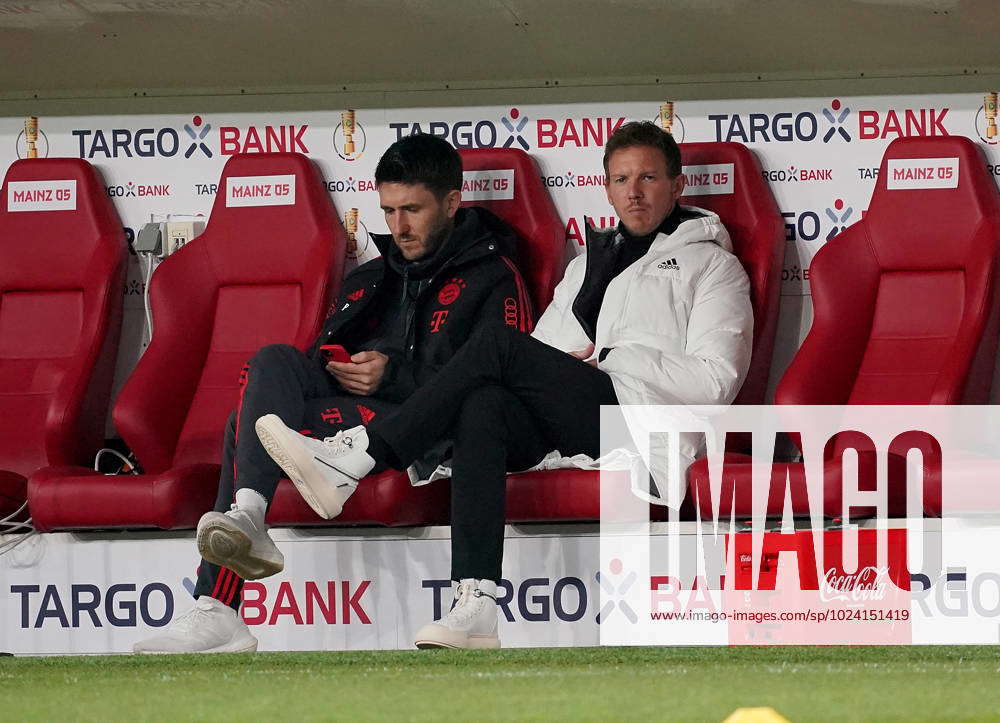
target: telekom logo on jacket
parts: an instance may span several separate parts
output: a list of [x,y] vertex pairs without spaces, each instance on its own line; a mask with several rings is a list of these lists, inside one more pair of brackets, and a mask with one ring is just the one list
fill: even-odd
[[282,175],[255,176],[245,177],[230,177],[226,179],[226,207],[271,206],[280,205],[294,205],[296,196],[295,175]]

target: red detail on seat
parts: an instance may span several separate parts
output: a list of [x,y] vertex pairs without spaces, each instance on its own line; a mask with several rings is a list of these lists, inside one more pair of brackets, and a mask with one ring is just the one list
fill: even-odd
[[699,207],[718,213],[734,244],[734,253],[741,262],[750,280],[754,324],[751,363],[746,378],[734,404],[763,404],[770,370],[779,311],[781,272],[786,241],[783,220],[769,186],[763,179],[758,159],[747,147],[739,143],[680,143],[684,165],[734,164],[734,193],[680,197],[680,204]]
[[[194,528],[200,516],[214,507],[221,469],[219,464],[196,464],[176,467],[157,474],[108,476],[84,467],[47,467],[33,474],[28,482],[28,497],[34,525],[41,531],[65,529],[136,528],[178,529]],[[73,504],[66,503],[67,499],[76,500]]]
[[517,149],[486,148],[482,149],[459,149],[465,171],[514,169],[514,191],[512,199],[463,201],[463,206],[475,205],[487,208],[512,226],[521,240],[515,261],[526,279],[536,309],[545,310],[552,298],[553,290],[561,277],[566,244],[564,226],[560,220],[550,196],[541,181],[539,169],[532,158],[525,152]]
[[3,413],[0,417],[0,449],[1,509],[16,508],[24,501],[24,478],[45,465],[86,464],[102,444],[121,325],[127,250],[122,225],[107,195],[103,181],[94,167],[80,159],[51,158],[15,161],[7,170],[0,193],[0,395],[3,399]]
[[[238,400],[237,371],[263,344],[288,343],[304,349],[315,339],[331,296],[339,289],[346,238],[318,171],[305,155],[291,153],[235,154],[225,165],[206,232],[167,258],[154,273],[150,293],[155,329],[153,339],[118,397],[113,413],[116,428],[148,474],[84,481],[80,475],[58,480],[51,475],[29,481],[29,497],[44,504],[35,517],[43,529],[99,527],[193,527],[202,513],[212,508],[218,481],[218,466],[226,418]],[[291,174],[295,177],[295,204],[259,206],[226,206],[227,178]],[[196,476],[184,471],[198,468]],[[203,471],[213,467],[214,476]]]
[[[507,520],[519,522],[568,521],[600,521],[600,473],[592,470],[561,469],[557,470],[524,472],[508,476],[507,483],[506,512]],[[632,495],[627,475],[623,475],[613,483],[619,495]],[[666,520],[666,507],[650,505],[650,520]]]
[[[887,147],[867,215],[822,247],[812,260],[810,277],[814,312],[812,328],[777,386],[775,401],[780,404],[987,404],[997,348],[1000,296],[995,291],[997,281],[996,260],[1000,236],[1000,198],[977,145],[962,137],[898,138]],[[888,190],[887,182],[890,159],[959,158],[960,178],[956,188]],[[940,514],[940,488],[925,484],[925,514]],[[841,510],[842,489],[825,490],[824,510]],[[689,487],[704,481],[708,467],[702,459],[689,470]],[[750,486],[750,461],[733,467],[739,485]],[[906,514],[903,500],[889,498],[889,515]],[[748,516],[751,509],[737,508],[737,514]]]
[[376,414],[374,411],[362,405],[355,405],[361,417],[362,424],[366,426],[375,418]]
[[325,520],[316,515],[288,480],[281,480],[268,512],[267,520],[270,525],[297,526],[357,525],[362,526],[404,526],[445,524],[449,522],[450,485],[446,479],[417,487],[412,486],[406,473],[388,470],[379,474],[366,477],[345,505],[340,516],[332,520]]

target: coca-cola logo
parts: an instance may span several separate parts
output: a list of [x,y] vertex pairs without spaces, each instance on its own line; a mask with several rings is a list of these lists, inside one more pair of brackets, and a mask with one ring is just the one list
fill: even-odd
[[888,566],[883,567],[867,566],[852,574],[846,574],[840,575],[833,567],[827,570],[820,588],[820,597],[823,602],[840,601],[857,602],[880,601],[885,599],[889,583],[888,574]]

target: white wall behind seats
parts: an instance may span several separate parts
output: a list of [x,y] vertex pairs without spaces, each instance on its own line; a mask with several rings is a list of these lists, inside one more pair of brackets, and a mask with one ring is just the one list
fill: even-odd
[[[232,153],[289,150],[304,152],[318,163],[341,218],[350,209],[358,209],[357,248],[349,264],[364,262],[376,254],[367,234],[386,231],[373,181],[374,169],[383,150],[399,137],[415,132],[442,134],[455,145],[523,148],[535,159],[565,227],[567,257],[580,252],[585,216],[604,226],[617,222],[603,192],[602,146],[613,129],[629,119],[658,120],[661,101],[357,109],[353,152],[346,150],[341,110],[229,113],[216,110],[205,113],[136,115],[40,116],[37,155],[84,157],[99,167],[130,238],[148,221],[169,214],[209,215],[216,183],[225,161]],[[961,135],[981,145],[993,176],[1000,168],[997,137],[988,137],[981,93],[676,101],[673,131],[678,141],[740,141],[755,151],[785,219],[787,243],[783,273],[781,315],[771,381],[772,390],[811,323],[808,272],[813,254],[825,243],[836,241],[836,233],[861,218],[868,205],[882,153],[893,138],[909,135]],[[125,290],[125,323],[116,378],[116,390],[131,370],[142,350],[143,279],[137,259],[132,255]],[[0,163],[5,167],[28,152],[24,131],[25,117],[0,117]]]

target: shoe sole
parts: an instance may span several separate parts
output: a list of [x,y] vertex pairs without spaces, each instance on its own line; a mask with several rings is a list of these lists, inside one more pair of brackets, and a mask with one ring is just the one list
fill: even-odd
[[[336,517],[342,512],[342,506],[338,506],[328,510],[315,494],[308,479],[301,471],[299,465],[291,454],[285,449],[284,442],[288,438],[287,431],[283,424],[275,424],[273,429],[267,414],[256,421],[255,427],[259,440],[272,459],[280,466],[303,498],[316,514],[325,519],[331,519]],[[321,480],[320,486],[327,484],[325,480]],[[312,460],[310,454],[309,464]]]
[[199,524],[197,532],[197,546],[202,557],[209,562],[229,569],[245,580],[256,580],[276,574],[283,570],[283,561],[272,560],[252,556],[252,541],[243,531],[231,524],[224,514],[217,513],[217,516]]
[[241,647],[231,649],[226,646],[221,646],[212,649],[201,651],[155,651],[139,650],[133,647],[133,654],[140,655],[169,655],[192,654],[214,654],[237,653],[256,652],[258,648],[258,641],[252,638],[252,643],[248,643]]
[[467,639],[467,644],[463,646],[449,644],[444,642],[426,639],[415,641],[416,648],[424,650],[431,649],[500,649],[501,645],[498,637],[471,637]]

